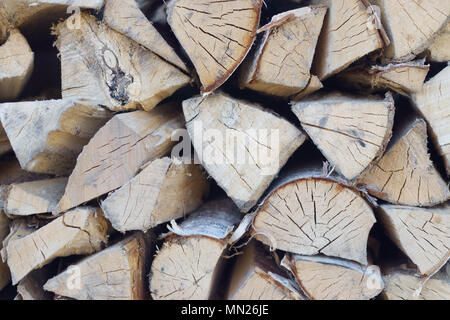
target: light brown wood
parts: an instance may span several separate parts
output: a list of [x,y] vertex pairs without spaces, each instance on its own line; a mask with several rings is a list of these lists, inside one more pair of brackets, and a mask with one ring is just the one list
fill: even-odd
[[354,180],[370,167],[383,153],[392,135],[392,129],[394,118],[394,102],[390,94],[383,100],[377,97],[353,97],[337,93],[327,94],[305,99],[293,105],[292,109],[301,122],[303,128],[323,154],[339,173],[349,180]]
[[80,28],[69,28],[66,22],[59,23],[54,32],[58,37],[56,44],[61,54],[62,94],[63,98],[69,98],[81,103],[91,105],[102,105],[114,111],[127,110],[141,108],[148,110],[152,109],[160,102],[171,95],[177,90],[189,83],[190,78],[177,68],[164,61],[151,51],[141,46],[133,40],[97,21],[95,17],[86,13],[80,13]]
[[171,140],[172,133],[183,126],[184,122],[176,104],[164,104],[149,112],[139,111],[119,114],[115,116],[95,134],[78,158],[76,166],[69,178],[65,193],[55,211],[57,213],[62,212],[107,193],[120,187],[133,178],[141,166],[149,161],[166,155],[175,142]]
[[448,101],[450,98],[450,66],[448,66],[427,82],[425,84],[422,90],[416,93],[412,96],[413,103],[428,123],[430,128],[431,137],[434,141],[435,146],[440,154],[444,158],[444,162],[448,175],[450,175],[450,126],[448,125],[450,118],[450,105]]
[[442,178],[430,159],[427,147],[427,137],[426,124],[424,120],[415,118],[411,120],[405,119],[405,123],[398,130],[386,152],[380,160],[365,174],[357,181],[367,188],[368,192],[378,198],[394,204],[412,206],[433,206],[444,202],[450,198],[450,192],[447,184]]
[[446,27],[428,48],[427,50],[430,61],[435,62],[446,62],[450,61],[450,23],[448,23]]
[[282,261],[282,265],[291,270],[300,286],[312,300],[368,300],[373,298],[380,294],[383,289],[384,285],[379,267],[373,265],[365,266],[352,262],[346,260],[321,256],[286,255]]
[[193,164],[184,164],[166,157],[152,161],[135,177],[120,188],[109,195],[101,204],[102,209],[114,228],[121,232],[133,230],[140,230],[145,232],[159,224],[180,218],[199,207],[207,196],[209,192],[209,184],[206,179],[207,178],[201,166]]
[[223,84],[237,68],[246,56],[254,41],[259,23],[262,3],[260,0],[221,1],[209,0],[173,0],[167,5],[167,19],[172,30],[192,62],[200,79],[202,92],[207,92],[215,90]]
[[[3,246],[3,241],[8,234],[9,232],[9,221],[3,210],[0,209],[0,250],[2,250]],[[6,263],[4,263],[0,256],[0,290],[1,290],[9,283],[11,278],[9,269]]]
[[236,99],[223,93],[215,93],[204,97],[196,97],[183,101],[183,110],[187,122],[186,126],[198,156],[207,171],[243,212],[247,212],[252,208],[291,155],[305,142],[305,135],[292,124],[280,117],[256,104]]
[[76,104],[69,100],[49,100],[45,101],[39,101],[21,102],[0,104],[0,120],[16,155],[23,169],[33,172],[60,175],[69,174],[75,165],[76,159],[83,147],[101,126],[111,118],[111,113],[100,107],[90,107]]
[[296,102],[296,101],[300,101],[307,96],[323,88],[323,84],[322,83],[317,76],[313,75],[312,75],[308,84],[305,89],[304,89],[296,95],[291,97],[291,101]]
[[381,19],[392,43],[386,49],[384,53],[387,59],[393,61],[402,62],[411,60],[424,51],[433,41],[438,35],[441,30],[446,27],[450,16],[450,2],[445,1],[433,0],[412,1],[406,0],[375,0],[374,2],[381,10]]
[[0,46],[0,101],[6,101],[16,99],[22,92],[29,80],[33,71],[34,63],[34,55],[26,39],[17,28],[10,31],[9,36],[6,42]]
[[427,208],[426,209],[393,205],[380,205],[380,217],[387,234],[396,244],[411,260],[418,268],[420,273],[425,276],[430,276],[437,272],[450,258],[450,205],[445,205],[441,207]]
[[145,238],[139,233],[135,233],[121,241],[99,252],[81,260],[56,276],[48,280],[44,285],[44,289],[59,295],[80,300],[140,300],[146,298],[145,282],[145,260],[147,256],[146,252],[147,248]]
[[57,178],[53,179],[41,180],[10,185],[5,195],[4,208],[6,215],[22,216],[53,212],[64,192],[67,182],[67,178]]
[[308,85],[311,79],[310,71],[317,43],[327,9],[325,6],[313,6],[311,7],[304,7],[279,14],[273,17],[269,24],[261,28],[259,32],[264,32],[262,39],[254,53],[241,68],[240,83],[241,90],[246,87],[266,94],[289,98],[302,92]]
[[101,249],[103,245],[107,240],[108,225],[100,209],[89,207],[81,207],[71,211],[56,219],[39,229],[23,237],[16,237],[8,240],[2,251],[2,257],[7,263],[11,271],[12,283],[15,285],[29,273],[49,263],[56,258],[74,255],[90,254]]

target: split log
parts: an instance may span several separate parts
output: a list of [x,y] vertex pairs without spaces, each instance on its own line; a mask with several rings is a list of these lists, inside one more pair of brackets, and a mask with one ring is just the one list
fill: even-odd
[[213,292],[213,283],[217,275],[216,271],[220,269],[220,260],[234,226],[240,219],[240,215],[236,207],[227,200],[207,204],[196,212],[192,213],[184,222],[179,225],[172,223],[174,233],[167,234],[164,244],[158,252],[151,266],[150,279],[150,291],[153,299],[161,300],[166,299],[189,300],[207,300]]
[[[0,250],[2,250],[3,246],[3,241],[7,236],[9,232],[9,221],[3,210],[0,209]],[[1,258],[0,259],[0,290],[1,290],[9,283],[11,278],[9,269],[6,263],[3,262]]]
[[422,90],[412,96],[413,103],[428,123],[430,128],[431,136],[438,151],[444,159],[444,161],[448,175],[450,175],[450,128],[448,124],[450,117],[450,105],[448,101],[450,98],[450,66],[447,67],[427,82],[425,84]]
[[80,300],[142,300],[147,298],[145,280],[145,262],[148,255],[146,254],[147,246],[143,235],[139,233],[135,233],[121,241],[95,254],[83,259],[56,276],[48,280],[44,285],[44,289],[59,295]]
[[176,104],[164,104],[149,112],[141,111],[119,114],[115,116],[95,134],[78,158],[75,168],[70,176],[64,195],[54,213],[60,213],[107,193],[120,187],[133,178],[141,166],[150,161],[166,155],[174,144],[171,137],[174,130],[179,129],[184,125],[181,113],[178,112]]
[[316,49],[317,53],[314,62],[312,72],[322,80],[327,79],[333,75],[342,71],[356,61],[372,52],[382,49],[385,41],[380,33],[384,31],[382,28],[378,29],[371,22],[371,14],[366,5],[368,1],[354,0],[315,0],[311,3],[318,5],[326,5],[328,8],[328,13],[325,19],[323,30]]
[[264,32],[262,41],[255,50],[254,56],[246,60],[242,68],[240,76],[240,89],[246,88],[272,95],[288,98],[301,93],[308,85],[311,79],[310,71],[317,43],[327,9],[323,6],[312,6],[293,10],[274,16],[269,24],[261,28],[258,32]]
[[135,0],[107,0],[104,11],[103,20],[109,27],[127,36],[168,62],[187,73],[189,72],[185,64],[178,56],[174,50],[165,40],[148,19],[145,16],[139,8]]
[[56,43],[61,55],[62,97],[72,99],[82,104],[107,106],[110,110],[117,111],[141,108],[148,111],[153,108],[160,102],[171,95],[177,90],[189,83],[190,78],[177,68],[166,62],[149,50],[141,46],[133,40],[97,21],[95,17],[82,12],[80,16],[80,28],[69,27],[65,22],[59,24],[54,31],[58,38]]
[[110,194],[101,204],[102,209],[114,228],[122,233],[132,230],[140,230],[145,232],[159,224],[183,217],[187,213],[197,209],[203,202],[209,192],[209,184],[201,166],[193,164],[185,164],[169,158],[162,158],[151,162],[135,177],[116,191]]
[[344,82],[346,86],[361,91],[365,91],[374,92],[389,89],[408,97],[412,93],[416,93],[421,91],[426,77],[431,66],[424,64],[424,59],[412,62],[395,64],[390,64],[386,66],[356,67],[344,72],[338,76],[338,80]]
[[390,61],[403,62],[411,60],[421,53],[431,45],[433,41],[447,25],[449,21],[450,11],[450,2],[444,2],[437,0],[424,0],[419,2],[406,0],[375,0],[374,2],[381,10],[381,20],[389,36],[391,43],[384,52],[385,57]]
[[428,48],[428,56],[430,61],[435,62],[446,62],[450,61],[450,23],[448,23],[446,28],[445,28]]
[[354,180],[370,167],[383,153],[391,137],[395,111],[394,102],[391,95],[387,95],[384,100],[374,97],[354,97],[333,93],[327,95],[304,100],[293,105],[293,111],[299,119],[303,128],[318,148],[339,173],[349,180]]
[[394,204],[410,206],[433,206],[444,202],[449,199],[450,195],[449,189],[446,183],[435,168],[428,153],[427,144],[427,130],[425,120],[413,118],[413,121],[404,120],[404,122],[397,132],[383,157],[365,174],[358,180],[359,184],[365,185],[369,193],[378,198]]
[[113,115],[109,112],[100,107],[90,107],[76,104],[69,100],[50,100],[46,101],[40,101],[7,103],[0,105],[0,120],[16,155],[23,169],[33,172],[60,175],[70,174],[75,164],[76,159],[83,147],[100,127]]
[[19,97],[30,78],[33,71],[34,63],[34,55],[25,37],[16,28],[10,31],[8,40],[4,44],[0,46],[0,101],[12,100]]
[[303,168],[280,179],[271,189],[256,212],[251,232],[256,235],[256,239],[276,249],[303,255],[314,255],[319,254],[353,260],[367,266],[367,241],[370,230],[376,221],[370,206],[358,192],[346,186],[338,179],[330,175],[326,178],[320,170]]
[[29,273],[49,263],[58,257],[88,254],[98,251],[107,240],[108,225],[100,209],[88,207],[80,207],[69,212],[37,230],[25,236],[12,238],[9,238],[2,251],[2,257],[7,263],[11,272],[13,286],[15,285]]
[[262,0],[221,1],[207,0],[172,0],[167,7],[167,19],[172,30],[192,62],[200,79],[202,92],[210,92],[221,86],[241,64],[254,42],[260,19]]
[[379,267],[374,265],[365,266],[352,262],[346,260],[321,256],[311,256],[291,255],[287,254],[282,261],[282,265],[289,269],[294,275],[297,281],[308,297],[314,300],[368,300],[373,298],[380,294],[383,289],[384,285]]
[[228,293],[227,300],[304,300],[304,297],[298,291],[295,284],[276,264],[272,257],[266,253],[262,245],[256,241],[251,241],[250,244],[246,245],[243,252],[239,257],[234,267],[234,271],[230,283],[230,287]]
[[186,120],[186,126],[197,154],[208,172],[235,203],[242,212],[247,212],[252,208],[291,155],[302,145],[306,138],[304,134],[293,125],[272,112],[264,110],[261,106],[233,98],[222,93],[217,93],[202,97],[197,97],[183,101],[183,109]]
[[5,196],[4,207],[5,213],[9,215],[22,216],[46,213],[51,213],[56,207],[64,192],[67,182],[67,178],[58,178],[54,179],[41,180],[10,185]]
[[445,205],[441,207],[427,208],[426,209],[393,205],[380,205],[380,217],[387,234],[396,244],[411,260],[418,268],[421,274],[425,276],[430,276],[437,272],[450,258],[450,205]]

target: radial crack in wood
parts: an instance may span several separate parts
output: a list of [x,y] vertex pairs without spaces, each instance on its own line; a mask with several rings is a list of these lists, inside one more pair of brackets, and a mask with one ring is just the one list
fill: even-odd
[[446,62],[450,61],[450,23],[448,23],[446,28],[445,28],[428,48],[428,55],[429,59],[433,62]]
[[307,96],[323,88],[324,87],[322,83],[317,76],[313,75],[311,75],[308,85],[300,92],[296,95],[291,97],[291,101],[296,102],[296,101],[300,101]]

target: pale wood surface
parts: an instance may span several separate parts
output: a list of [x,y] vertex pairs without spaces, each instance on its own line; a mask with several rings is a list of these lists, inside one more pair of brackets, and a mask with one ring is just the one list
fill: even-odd
[[450,60],[450,23],[448,23],[447,26],[439,35],[429,47],[428,49],[429,55],[428,53],[429,59],[433,62],[446,62]]

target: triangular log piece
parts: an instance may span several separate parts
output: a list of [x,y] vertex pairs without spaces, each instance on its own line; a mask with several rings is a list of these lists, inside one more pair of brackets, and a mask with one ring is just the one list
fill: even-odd
[[293,105],[293,111],[297,116],[306,132],[323,154],[339,173],[349,180],[353,180],[370,167],[375,160],[382,155],[391,137],[395,111],[393,98],[389,95],[383,100],[376,97],[354,97],[334,93],[327,95],[303,100]]
[[183,101],[183,109],[186,120],[186,126],[197,154],[208,172],[243,212],[247,212],[252,208],[291,155],[302,145],[306,138],[304,134],[288,121],[263,108],[256,104],[236,99],[222,93],[216,93],[203,97],[197,97]]
[[171,95],[177,90],[189,83],[190,78],[177,68],[164,61],[151,51],[145,48],[126,36],[97,21],[95,17],[86,13],[81,13],[79,28],[69,27],[66,21],[59,24],[55,29],[58,39],[56,43],[61,55],[62,93],[62,98],[70,98],[80,103],[91,105],[102,105],[114,111],[128,110],[139,108],[150,110],[163,100]]
[[450,205],[445,205],[441,207],[427,208],[420,208],[391,205],[380,205],[380,217],[387,235],[393,240],[396,244],[411,260],[418,268],[420,273],[425,276],[433,275],[437,271],[447,262],[450,257]]
[[76,104],[69,100],[49,100],[47,101],[17,102],[0,104],[0,120],[7,135],[17,158],[24,170],[33,172],[60,175],[70,174],[75,165],[76,160],[83,147],[95,133],[101,127],[111,118],[112,114],[100,107],[90,107]]
[[62,212],[107,193],[120,187],[134,177],[140,167],[149,161],[166,155],[175,143],[171,138],[173,132],[184,125],[182,114],[177,109],[178,105],[164,104],[149,112],[139,111],[119,114],[115,116],[99,130],[84,149],[78,158],[76,166],[69,178],[65,193],[55,211],[57,213]]
[[[0,210],[0,250],[2,250],[3,246],[3,241],[7,236],[9,233],[9,221],[6,215],[3,211],[4,210]],[[10,272],[8,267],[6,263],[2,261],[1,256],[0,259],[0,290],[1,290],[7,285],[8,285],[11,279]]]
[[282,261],[282,265],[291,270],[300,286],[311,299],[316,300],[368,300],[378,296],[383,289],[384,285],[379,267],[373,265],[367,266],[341,259],[322,256],[311,256],[291,255],[287,254]]
[[367,188],[369,193],[376,197],[394,204],[413,206],[433,206],[444,202],[450,198],[450,192],[448,186],[434,166],[430,158],[427,147],[427,130],[425,121],[421,119],[414,119],[411,121],[405,119],[403,126],[398,130],[386,152],[380,160],[365,174],[357,182],[363,185]]
[[450,61],[450,23],[448,23],[447,26],[439,35],[434,41],[432,45],[428,49],[428,56],[430,61],[435,62],[446,62]]
[[101,249],[103,245],[107,240],[108,224],[100,209],[89,207],[81,207],[70,211],[37,230],[23,237],[18,237],[8,240],[2,251],[2,259],[7,262],[11,273],[13,285],[16,284],[30,272],[43,266],[49,263],[58,257],[63,257],[73,255],[79,255],[90,254]]
[[152,161],[135,177],[116,191],[112,193],[102,202],[101,206],[107,218],[115,229],[121,232],[136,230],[146,231],[162,223],[177,219],[198,208],[203,202],[209,192],[209,184],[206,176],[201,166],[193,164],[184,164],[166,157]]
[[80,300],[141,300],[147,298],[147,292],[145,274],[146,244],[144,237],[141,233],[136,233],[113,245],[107,248],[82,260],[56,276],[48,280],[44,285],[44,289],[59,295]]
[[310,71],[317,43],[327,9],[325,6],[312,6],[293,10],[274,16],[269,24],[261,28],[264,33],[261,41],[255,50],[253,56],[246,60],[242,68],[240,76],[240,89],[247,88],[271,95],[289,98],[302,92],[309,84],[311,77]]
[[167,6],[167,17],[169,25],[195,67],[201,83],[203,92],[213,91],[224,83],[238,67],[249,51],[255,39],[260,20],[262,0],[217,1],[213,0],[172,0]]

